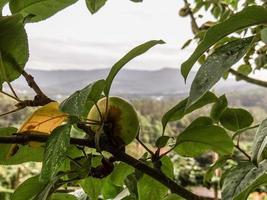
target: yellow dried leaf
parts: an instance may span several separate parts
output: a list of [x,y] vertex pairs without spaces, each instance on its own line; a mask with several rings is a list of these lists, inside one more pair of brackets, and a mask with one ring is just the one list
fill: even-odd
[[[36,110],[23,124],[18,131],[21,134],[26,134],[29,132],[34,132],[34,134],[50,134],[54,129],[62,124],[67,119],[68,115],[65,113],[59,110],[59,103],[57,102],[51,102]],[[14,144],[15,145],[12,145],[8,154],[7,157],[13,156],[18,150],[18,145]],[[28,144],[32,147],[36,147],[40,146],[40,143],[36,142],[31,142]]]

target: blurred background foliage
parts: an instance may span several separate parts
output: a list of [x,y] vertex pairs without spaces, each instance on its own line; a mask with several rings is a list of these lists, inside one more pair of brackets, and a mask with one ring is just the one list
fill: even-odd
[[[162,128],[161,123],[161,117],[165,112],[182,99],[182,97],[173,96],[165,98],[157,98],[149,97],[131,98],[131,100],[138,112],[141,125],[141,130],[140,139],[152,148],[157,149],[153,145],[158,137],[161,135]],[[194,189],[203,188],[204,175],[216,158],[215,154],[210,152],[195,158],[188,158],[182,157],[176,154],[170,155],[171,158],[174,163],[175,175],[175,180],[184,186],[188,186]],[[41,164],[32,162],[14,166],[0,166],[0,199],[9,200],[9,194],[11,194],[18,185],[31,176],[38,174],[41,168]],[[235,107],[242,107],[250,111],[255,119],[254,123],[256,124],[265,118],[267,114],[267,96],[266,89],[260,89],[256,90],[236,92],[227,94],[230,106]],[[188,115],[178,122],[174,122],[169,124],[166,130],[167,135],[174,136],[178,134],[195,119],[200,116],[209,115],[210,110],[210,106],[207,106]],[[25,120],[32,110],[29,109],[25,109],[19,112],[11,114],[1,118],[0,125],[3,126],[12,126],[16,127]],[[251,142],[254,136],[255,130],[249,130],[241,136],[242,146],[247,152],[250,152]],[[6,112],[15,104],[4,96],[0,96],[1,105],[0,106],[0,113]],[[215,175],[212,179],[212,184],[207,186],[213,188],[218,182],[219,178]],[[223,170],[226,170],[236,163],[232,162],[229,162],[224,166]],[[242,155],[235,151],[235,156],[242,156]]]

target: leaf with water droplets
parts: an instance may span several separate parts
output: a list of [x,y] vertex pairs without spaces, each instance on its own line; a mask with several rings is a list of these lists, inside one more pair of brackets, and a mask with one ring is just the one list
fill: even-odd
[[232,65],[233,65],[241,59],[247,51],[252,41],[252,37],[247,37],[249,38],[240,39],[230,42],[217,49],[217,50],[206,59],[205,63],[201,66],[196,75],[191,86],[189,100],[188,98],[187,107],[190,106],[199,99],[218,82],[225,72],[229,70]]

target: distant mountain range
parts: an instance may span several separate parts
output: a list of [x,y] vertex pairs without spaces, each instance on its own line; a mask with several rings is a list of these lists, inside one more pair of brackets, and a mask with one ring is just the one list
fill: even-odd
[[[192,72],[189,77],[186,86],[180,72],[176,69],[169,68],[165,68],[155,71],[131,70],[121,70],[114,80],[111,91],[112,95],[144,96],[157,96],[186,95],[189,90],[190,85],[196,72]],[[57,70],[53,71],[31,70],[26,70],[34,76],[36,81],[44,91],[51,96],[59,98],[69,95],[75,91],[80,89],[92,82],[98,79],[105,79],[109,72],[109,69],[98,69],[94,70]],[[247,89],[252,86],[241,81],[237,83],[233,78],[226,81],[221,80],[216,86],[215,90],[220,92]],[[30,95],[31,91],[22,77],[14,82],[14,86],[21,92]]]

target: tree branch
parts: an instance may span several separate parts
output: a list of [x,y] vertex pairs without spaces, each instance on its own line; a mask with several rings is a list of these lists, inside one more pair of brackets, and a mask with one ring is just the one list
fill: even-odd
[[[111,144],[104,143],[102,149],[112,154],[116,159],[125,163],[135,168],[136,169],[141,171],[154,179],[158,181],[171,190],[172,193],[175,193],[184,198],[190,200],[212,200],[212,198],[198,196],[195,194],[184,188],[162,173],[155,169],[147,165],[141,161],[134,158],[124,152],[116,147],[109,145]],[[0,144],[26,144],[31,141],[42,142],[47,142],[49,135],[36,135],[24,132],[23,134],[14,133],[18,135],[0,137]],[[95,148],[95,144],[94,140],[90,139],[81,139],[72,137],[69,142],[74,145],[84,146],[92,148]]]
[[265,81],[263,81],[249,77],[238,72],[233,69],[229,69],[229,72],[239,78],[242,79],[242,80],[247,82],[250,83],[260,86],[267,88],[267,82]]
[[195,34],[199,32],[199,28],[197,22],[196,23],[196,18],[195,18],[191,8],[190,5],[187,0],[184,0],[185,7],[187,7],[189,16],[190,16],[191,20],[191,27],[193,34]]

